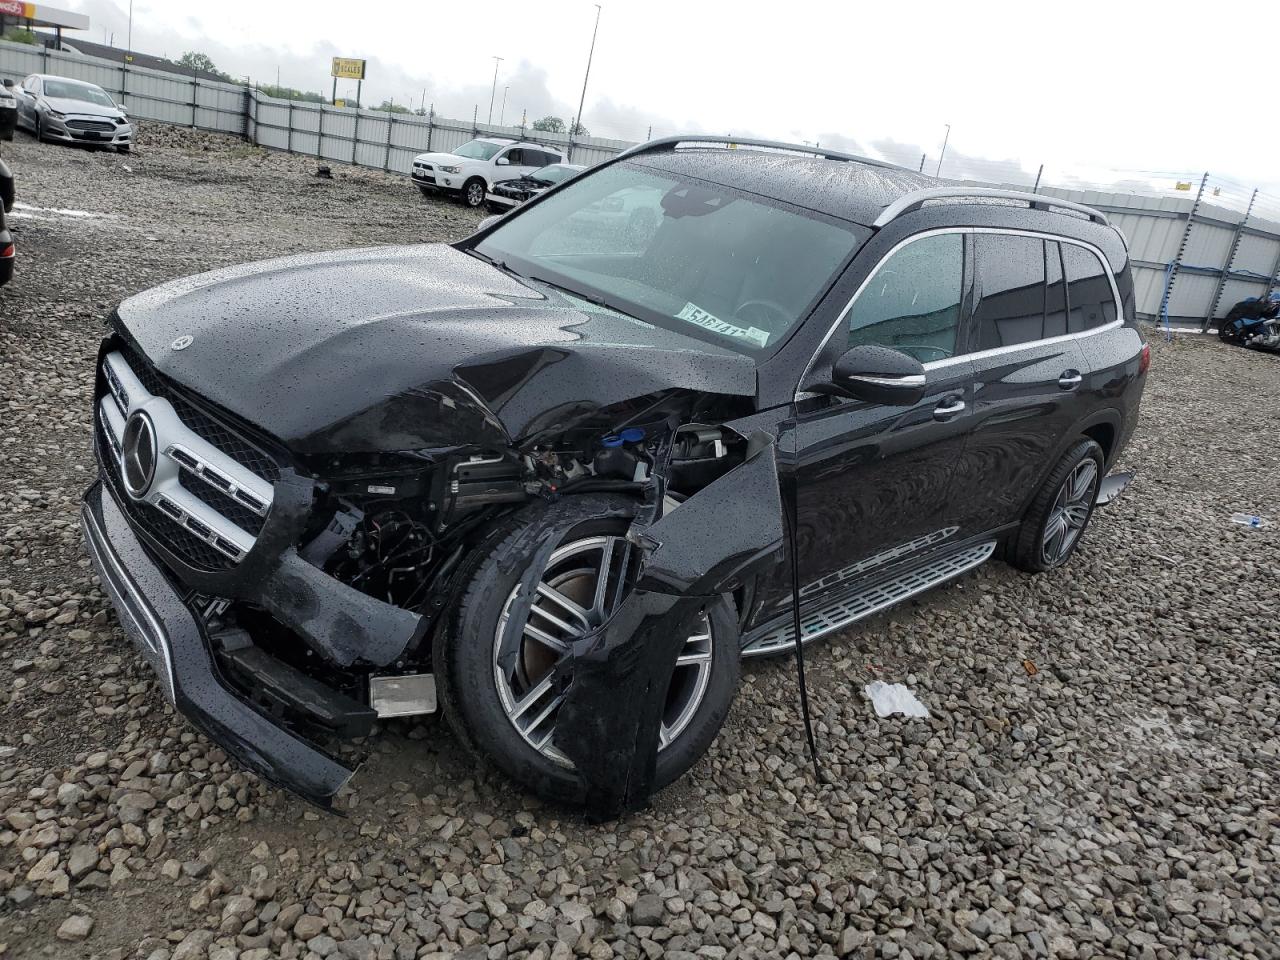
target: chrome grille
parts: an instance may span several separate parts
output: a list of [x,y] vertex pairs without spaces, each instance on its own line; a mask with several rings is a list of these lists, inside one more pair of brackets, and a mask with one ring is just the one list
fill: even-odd
[[114,131],[116,125],[112,122],[106,121],[84,120],[72,119],[65,122],[69,129],[88,131],[105,132]]
[[[139,370],[136,358],[132,364],[117,350],[104,357],[103,378],[107,387],[98,400],[98,419],[103,451],[113,484],[133,519],[199,569],[223,569],[242,560],[251,550],[272,506],[274,489],[263,473],[278,477],[278,468],[267,456],[207,414],[176,394],[151,369]],[[153,480],[137,497],[127,493],[121,480],[126,453],[126,423],[142,413],[154,425],[156,462]],[[252,462],[250,467],[227,449]]]

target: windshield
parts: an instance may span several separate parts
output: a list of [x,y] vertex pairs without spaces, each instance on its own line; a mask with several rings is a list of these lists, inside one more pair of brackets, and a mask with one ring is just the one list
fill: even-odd
[[476,248],[477,252],[534,279],[542,279],[655,324],[754,355],[774,348],[809,310],[867,234],[862,228],[712,183],[658,173],[624,162],[579,178],[497,227]]
[[44,83],[44,93],[46,97],[86,101],[106,107],[114,107],[113,100],[101,89],[92,85],[69,81],[48,79]]
[[480,140],[473,140],[452,151],[453,155],[475,160],[488,160],[503,148],[505,144],[494,143]]
[[531,178],[548,183],[558,183],[568,178],[578,171],[564,165],[554,164],[539,169],[531,174]]

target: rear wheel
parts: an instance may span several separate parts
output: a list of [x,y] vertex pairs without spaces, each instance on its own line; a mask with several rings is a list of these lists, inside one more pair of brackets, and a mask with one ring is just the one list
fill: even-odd
[[1083,437],[1061,459],[1034,498],[1018,533],[1010,561],[1015,567],[1030,572],[1048,571],[1065,563],[1076,548],[1091,517],[1097,498],[1105,457],[1099,444]]
[[462,190],[462,199],[465,205],[472,208],[480,207],[485,201],[486,186],[481,178],[474,178],[466,182]]
[[[556,746],[558,716],[566,694],[553,680],[555,666],[568,655],[569,643],[602,620],[605,594],[621,585],[623,541],[633,504],[620,497],[580,496],[522,511],[474,564],[463,600],[436,649],[436,676],[448,717],[461,738],[511,777],[548,800],[579,802],[584,786],[571,761]],[[738,680],[738,635],[732,609],[723,599],[705,607],[691,622],[664,702],[654,787],[661,788],[679,777],[708,749],[727,714]],[[513,647],[503,647],[510,617],[518,614],[519,582],[541,545],[553,537],[557,544],[536,587],[536,595]]]

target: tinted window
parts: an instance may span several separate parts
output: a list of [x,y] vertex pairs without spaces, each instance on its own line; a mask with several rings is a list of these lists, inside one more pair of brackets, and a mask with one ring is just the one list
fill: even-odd
[[901,350],[924,362],[946,358],[955,354],[963,278],[963,237],[959,234],[942,234],[917,240],[900,249],[879,267],[859,295],[849,314],[849,345],[877,344]]
[[[539,162],[540,165],[545,165],[560,163],[562,158],[555,154],[544,152],[539,152],[538,156],[541,158]],[[536,162],[531,159],[531,163]]]
[[1109,323],[1117,317],[1113,294],[1108,277],[1103,266],[1095,254],[1084,248],[1071,244],[1062,244],[1065,270],[1068,283],[1069,317],[1069,332],[1079,332]]
[[647,322],[749,353],[772,348],[807,312],[864,237],[862,229],[726,187],[654,172],[624,163],[573,179],[519,216],[505,219],[475,249],[526,276],[549,281],[581,295],[597,298]]
[[1045,337],[1045,253],[1043,241],[1037,238],[1005,235],[979,234],[975,236],[979,300],[975,312],[976,350],[984,350],[1036,341]]
[[521,149],[513,149],[504,154],[510,165],[523,165],[527,162],[525,158],[525,151]]
[[1061,258],[1061,245],[1053,241],[1044,242],[1046,278],[1047,282],[1044,333],[1045,338],[1063,335],[1068,332],[1067,327],[1066,289]]

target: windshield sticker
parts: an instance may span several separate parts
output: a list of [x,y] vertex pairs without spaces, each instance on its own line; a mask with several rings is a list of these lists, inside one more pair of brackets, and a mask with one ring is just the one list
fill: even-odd
[[752,326],[745,328],[724,321],[688,301],[675,318],[695,324],[720,334],[748,340],[760,347],[766,346],[771,333]]

